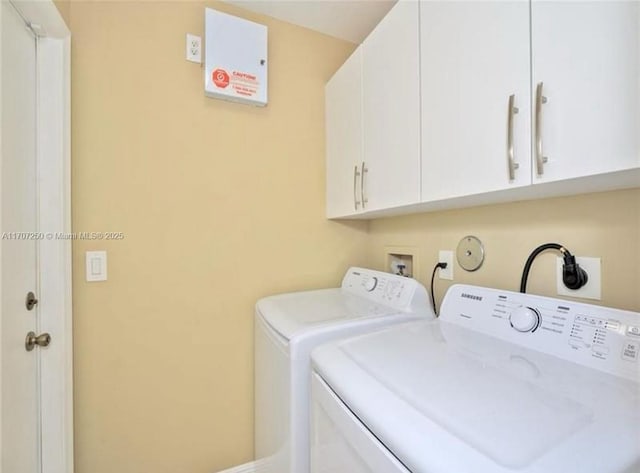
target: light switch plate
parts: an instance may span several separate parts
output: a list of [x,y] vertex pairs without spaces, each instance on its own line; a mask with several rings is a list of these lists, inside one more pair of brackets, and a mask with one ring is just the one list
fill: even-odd
[[86,281],[90,282],[107,281],[107,255],[106,251],[86,251]]
[[576,256],[576,261],[586,272],[588,276],[588,280],[584,287],[577,290],[571,290],[564,285],[562,279],[562,272],[563,258],[557,257],[557,291],[558,295],[597,300],[601,300],[601,259],[593,257],[580,257]]

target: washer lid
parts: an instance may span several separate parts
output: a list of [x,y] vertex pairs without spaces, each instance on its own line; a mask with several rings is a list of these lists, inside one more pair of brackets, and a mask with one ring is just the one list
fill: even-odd
[[639,384],[515,345],[451,324],[438,321],[406,324],[356,338],[323,346],[313,352],[314,368],[352,411],[394,455],[413,472],[477,471],[534,473],[572,471],[599,473],[619,473],[634,465],[640,466],[640,397]]
[[288,340],[320,326],[326,326],[348,322],[354,322],[360,319],[385,316],[397,313],[397,310],[378,304],[336,288],[285,294],[267,297],[259,300],[256,306],[256,310],[272,329]]

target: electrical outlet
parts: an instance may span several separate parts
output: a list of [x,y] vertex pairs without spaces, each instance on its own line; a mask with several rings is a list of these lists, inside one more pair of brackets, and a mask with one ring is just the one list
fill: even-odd
[[200,63],[202,62],[201,55],[201,37],[187,33],[186,38],[186,59],[191,62]]
[[562,275],[563,258],[558,257],[556,266],[557,274],[557,292],[559,295],[575,297],[588,299],[601,300],[601,259],[590,257],[576,257],[576,262],[586,271],[588,278],[587,283],[581,288],[577,290],[573,290],[566,287],[563,282]]
[[438,262],[442,262],[447,263],[447,267],[443,269],[444,268],[439,268],[439,279],[453,280],[453,251],[441,250],[439,253],[439,257]]

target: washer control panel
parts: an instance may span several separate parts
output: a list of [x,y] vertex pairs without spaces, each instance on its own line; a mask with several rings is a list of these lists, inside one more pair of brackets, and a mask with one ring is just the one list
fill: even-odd
[[434,317],[428,301],[426,290],[421,284],[414,279],[368,269],[354,267],[347,270],[341,286],[344,291],[360,296],[377,303],[402,311],[417,311],[421,313],[425,312]]
[[448,291],[442,304],[440,320],[453,323],[520,345],[614,374],[638,380],[640,376],[640,313],[533,295],[465,285],[454,285]]

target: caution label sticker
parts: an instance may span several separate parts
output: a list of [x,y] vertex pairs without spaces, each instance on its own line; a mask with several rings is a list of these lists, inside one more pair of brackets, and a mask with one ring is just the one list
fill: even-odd
[[232,71],[230,75],[227,71],[221,68],[215,68],[212,73],[212,81],[217,88],[224,89],[228,87],[234,92],[239,95],[247,97],[252,97],[256,95],[259,89],[260,84],[256,75],[239,71]]

